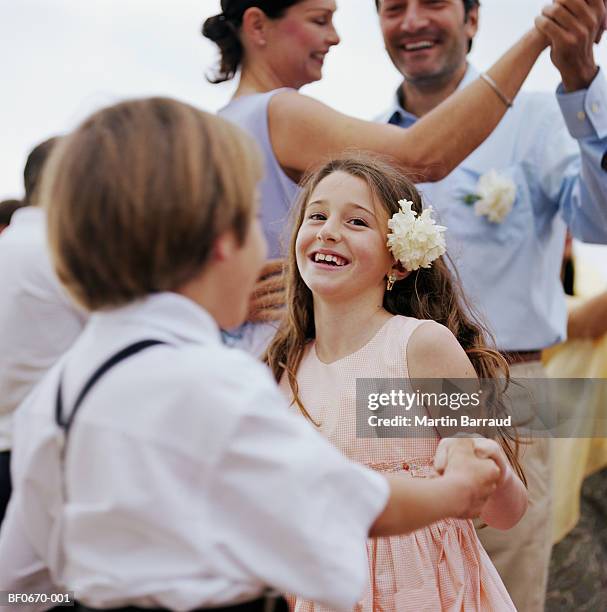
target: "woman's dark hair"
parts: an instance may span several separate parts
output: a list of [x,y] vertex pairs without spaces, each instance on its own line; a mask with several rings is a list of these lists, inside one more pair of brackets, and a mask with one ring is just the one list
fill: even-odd
[[202,27],[202,34],[217,45],[220,51],[220,63],[215,75],[206,78],[212,83],[218,83],[233,79],[242,61],[243,49],[240,39],[239,32],[245,11],[250,8],[256,7],[263,11],[266,16],[272,19],[277,19],[283,16],[287,9],[301,0],[221,0],[222,13],[206,19]]
[[26,205],[22,200],[11,199],[0,202],[0,229],[2,229],[2,226],[8,226],[15,211],[22,207]]

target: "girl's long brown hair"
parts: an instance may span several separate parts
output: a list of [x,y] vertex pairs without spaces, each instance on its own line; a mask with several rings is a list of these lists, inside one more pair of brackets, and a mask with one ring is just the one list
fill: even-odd
[[[286,287],[287,313],[266,352],[265,359],[277,381],[286,375],[295,402],[306,417],[312,420],[300,398],[296,375],[307,343],[315,337],[312,293],[303,280],[297,267],[295,245],[296,237],[304,219],[306,206],[313,191],[324,178],[335,172],[341,171],[365,181],[378,205],[383,206],[389,217],[400,210],[398,200],[405,199],[413,202],[413,209],[420,215],[422,211],[422,199],[413,183],[388,160],[375,154],[357,152],[327,162],[304,178],[301,192],[294,210],[295,214],[286,267]],[[504,389],[509,381],[509,366],[501,354],[487,346],[487,340],[493,340],[460,290],[461,284],[453,266],[449,267],[443,257],[434,261],[431,268],[421,268],[396,283],[391,291],[384,294],[383,306],[389,313],[435,321],[447,327],[457,339],[469,358],[479,379],[500,379]],[[525,483],[525,478],[518,460],[519,442],[515,431],[500,427],[493,434],[502,446],[512,466]],[[494,399],[489,405],[487,417],[496,417],[501,410],[501,402]]]

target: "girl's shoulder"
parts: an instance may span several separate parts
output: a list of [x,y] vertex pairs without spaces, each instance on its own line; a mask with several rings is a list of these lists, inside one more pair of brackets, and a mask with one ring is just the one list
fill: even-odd
[[452,332],[445,326],[433,320],[421,320],[410,333],[406,349],[410,372],[413,377],[428,378],[467,378],[471,376],[475,376],[473,367],[466,353]]
[[395,334],[398,336],[399,342],[409,339],[417,329],[429,323],[439,325],[434,321],[422,319],[401,315],[393,315],[386,325],[386,329],[391,336]]
[[415,336],[418,330],[425,327],[429,321],[402,315],[393,315],[385,324],[381,332],[376,339],[376,344],[381,347],[381,352],[386,363],[391,364],[398,369],[408,369],[407,364],[410,358],[409,349],[411,338]]

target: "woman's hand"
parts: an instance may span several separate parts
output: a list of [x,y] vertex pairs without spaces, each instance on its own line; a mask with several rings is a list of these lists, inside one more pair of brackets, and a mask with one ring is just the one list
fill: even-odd
[[250,298],[249,307],[248,321],[254,323],[263,323],[279,321],[283,317],[285,306],[285,282],[283,273],[284,267],[284,259],[274,259],[268,261],[263,268],[254,290]]

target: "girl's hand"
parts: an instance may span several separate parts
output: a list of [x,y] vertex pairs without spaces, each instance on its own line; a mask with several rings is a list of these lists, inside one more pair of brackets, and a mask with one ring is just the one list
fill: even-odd
[[482,447],[477,450],[474,439],[461,437],[441,440],[435,459],[435,467],[453,487],[453,498],[455,506],[452,515],[459,518],[474,518],[480,515],[482,510],[490,496],[495,492],[502,474],[495,460],[480,457],[494,450]]
[[449,450],[460,441],[464,439],[472,441],[475,455],[479,458],[484,459],[492,459],[501,472],[497,484],[498,488],[502,486],[508,474],[510,467],[508,460],[501,446],[495,441],[481,436],[477,434],[465,434],[463,433],[453,438],[445,438],[440,441],[434,459],[434,465],[437,472],[443,473],[447,467],[448,463]]

